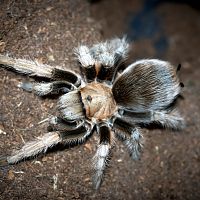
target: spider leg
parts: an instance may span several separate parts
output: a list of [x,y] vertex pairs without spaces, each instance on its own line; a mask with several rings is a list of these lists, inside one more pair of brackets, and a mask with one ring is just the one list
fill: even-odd
[[[68,144],[80,144],[84,143],[91,134],[92,134],[93,130],[93,124],[91,124],[87,122],[84,120],[83,120],[79,122],[76,127],[70,127],[69,124],[66,124],[66,127],[68,128],[64,128],[64,129],[58,126],[57,125],[57,129],[61,129],[59,131],[60,138],[62,138],[62,141]],[[65,123],[67,122],[62,121]]]
[[66,131],[71,129],[75,129],[78,125],[79,124],[81,124],[79,123],[83,121],[78,122],[80,121],[70,121],[64,120],[62,117],[54,116],[50,118],[49,119],[49,123],[48,130],[49,132],[54,131]]
[[75,55],[77,56],[78,62],[79,62],[81,66],[81,70],[83,74],[84,78],[86,82],[90,82],[94,81],[94,80],[96,76],[95,64],[95,60],[90,53],[90,51],[88,47],[86,46],[81,45],[81,46],[75,49]]
[[40,137],[39,137],[33,141],[29,142],[28,142],[20,149],[13,152],[10,156],[0,159],[0,165],[10,164],[14,164],[25,158],[27,158],[38,154],[43,152],[44,154],[47,150],[47,149],[57,144],[62,142],[71,143],[76,143],[78,144],[84,142],[92,132],[91,126],[90,126],[83,121],[80,125],[79,123],[76,127],[70,127],[68,124],[65,129],[60,129],[59,125],[55,129],[55,131],[49,132]]
[[78,87],[81,83],[81,80],[79,76],[72,72],[67,70],[67,71],[62,69],[60,66],[53,67],[45,64],[41,64],[37,62],[32,61],[23,59],[17,59],[2,55],[0,55],[0,66],[6,68],[10,69],[23,74],[34,77],[43,77],[55,80],[59,80],[61,79],[69,82],[73,84]]
[[185,126],[184,119],[180,116],[179,112],[175,109],[171,110],[167,110],[153,111],[149,111],[141,113],[133,112],[129,110],[125,110],[122,117],[127,121],[133,122],[138,124],[139,123],[147,124],[154,123],[158,123],[164,127],[166,128],[170,128],[176,130],[180,130],[184,128]]
[[39,137],[33,141],[28,142],[24,144],[21,149],[13,151],[11,155],[5,158],[4,164],[5,163],[10,164],[14,164],[25,158],[27,158],[38,154],[43,152],[45,153],[49,147],[51,147],[57,144],[62,141],[58,131],[54,131],[56,132],[49,132],[40,137]]
[[131,156],[134,160],[138,160],[139,159],[142,147],[142,138],[143,138],[138,129],[131,124],[122,119],[118,118],[116,118],[113,126],[115,131],[116,137],[120,140],[124,142],[124,143],[127,147]]
[[97,79],[99,82],[106,81],[109,83],[113,81],[116,75],[117,70],[119,66],[123,63],[127,56],[127,54],[129,50],[129,45],[124,36],[122,39],[117,38],[112,40],[93,45],[91,48],[87,47],[88,46],[81,46],[75,49],[75,53],[81,66],[81,69],[84,75],[87,82],[91,82]]
[[123,39],[117,38],[113,39],[109,41],[95,45],[90,49],[91,53],[95,58],[101,65],[98,69],[97,78],[99,82],[105,81],[109,83],[113,82],[116,76],[118,68],[123,64],[127,57],[127,56],[129,49],[129,45],[126,39],[126,37],[121,38]]
[[95,189],[98,189],[100,187],[106,166],[108,165],[110,152],[112,145],[112,134],[110,129],[106,124],[102,124],[101,126],[100,124],[97,130],[100,135],[100,139],[96,154],[95,155],[93,158],[93,163],[94,173],[93,182]]
[[66,81],[53,81],[55,82],[45,83],[36,83],[24,82],[20,84],[20,87],[25,90],[29,92],[34,92],[36,95],[41,96],[52,95],[57,94],[61,94],[66,93],[73,90],[75,87],[70,83]]

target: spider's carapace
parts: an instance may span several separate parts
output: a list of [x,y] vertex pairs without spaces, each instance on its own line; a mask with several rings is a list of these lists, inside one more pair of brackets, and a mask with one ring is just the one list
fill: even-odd
[[80,90],[83,104],[85,109],[87,119],[88,118],[97,121],[101,121],[109,119],[117,110],[117,106],[113,96],[111,88],[103,84],[93,82],[88,84]]

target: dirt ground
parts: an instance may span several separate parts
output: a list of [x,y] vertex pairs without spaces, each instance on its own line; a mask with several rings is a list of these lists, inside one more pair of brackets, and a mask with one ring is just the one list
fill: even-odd
[[[193,1],[169,1],[147,0],[142,1],[136,0],[132,1],[126,0],[104,0],[89,2],[85,0],[22,0],[2,0],[0,6],[0,53],[16,57],[36,60],[40,62],[52,65],[58,65],[78,71],[77,65],[73,55],[73,48],[82,43],[91,44],[98,41],[126,34],[133,47],[128,62],[143,58],[158,58],[170,61],[175,65],[182,64],[180,77],[185,86],[182,93],[183,97],[179,103],[179,109],[186,121],[186,128],[178,133],[167,130],[142,130],[145,138],[145,144],[141,160],[136,162],[131,160],[125,148],[120,142],[116,143],[109,169],[100,190],[96,191],[92,188],[91,173],[91,161],[96,149],[96,138],[92,138],[84,145],[72,148],[56,148],[50,151],[44,156],[40,156],[12,166],[0,168],[0,199],[54,199],[58,200],[69,199],[156,199],[182,199],[195,200],[200,199],[200,83],[200,14],[199,5]],[[11,153],[13,149],[18,148],[24,143],[46,132],[47,123],[37,124],[56,112],[56,99],[41,99],[33,94],[22,91],[17,85],[28,78],[0,69],[0,155],[5,155]]]

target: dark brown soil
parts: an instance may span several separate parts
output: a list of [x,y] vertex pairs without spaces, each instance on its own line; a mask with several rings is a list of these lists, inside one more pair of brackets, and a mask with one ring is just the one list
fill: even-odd
[[[145,9],[145,1],[112,0],[108,1],[104,0],[91,4],[83,0],[25,0],[8,0],[2,0],[0,4],[0,53],[22,58],[35,59],[40,62],[54,65],[58,65],[78,71],[77,65],[73,55],[73,48],[82,43],[90,44],[105,38],[109,38],[127,33],[130,40],[134,39],[133,50],[130,54],[130,61],[141,58],[161,58],[169,61],[175,65],[182,63],[181,79],[184,83],[183,98],[179,104],[179,108],[186,121],[187,127],[182,132],[175,132],[164,130],[143,130],[145,141],[144,151],[140,161],[135,162],[131,160],[125,148],[120,142],[116,142],[111,163],[99,192],[92,189],[91,174],[91,161],[96,149],[97,140],[93,137],[84,145],[68,149],[54,149],[45,155],[12,166],[1,168],[0,173],[0,199],[122,199],[182,199],[195,200],[200,199],[200,83],[200,60],[199,56],[200,50],[200,12],[197,6],[179,3],[174,4],[166,1],[153,7],[153,12]],[[11,154],[12,149],[19,148],[25,141],[29,141],[46,132],[47,123],[37,124],[55,112],[56,99],[42,99],[30,93],[26,93],[16,86],[27,78],[0,68],[0,97],[0,155]],[[142,35],[149,27],[144,27],[137,32],[137,22],[142,25],[143,21],[139,21],[143,17],[148,21],[152,16],[152,21],[159,18],[157,29],[150,29],[154,35]],[[131,20],[135,20],[130,29]]]

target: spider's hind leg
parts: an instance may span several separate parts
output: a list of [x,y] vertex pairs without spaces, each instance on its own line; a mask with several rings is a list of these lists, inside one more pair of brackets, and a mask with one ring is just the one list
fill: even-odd
[[91,126],[87,125],[86,125],[84,121],[81,123],[76,123],[76,124],[72,122],[72,123],[71,127],[69,123],[65,125],[65,121],[61,121],[62,125],[59,125],[60,121],[56,121],[58,122],[54,122],[54,127],[51,132],[49,132],[40,137],[38,137],[33,141],[28,142],[24,144],[21,149],[13,151],[12,155],[5,157],[7,158],[0,159],[0,167],[1,165],[10,164],[14,164],[26,158],[37,155],[38,154],[43,152],[44,154],[47,150],[47,149],[59,143],[63,142],[77,144],[84,142],[88,137],[91,134],[92,130]]
[[110,155],[110,152],[112,145],[113,142],[112,133],[109,127],[105,124],[102,124],[98,126],[97,130],[100,136],[99,147],[98,145],[97,151],[94,157],[93,158],[93,163],[94,173],[93,182],[96,190],[97,189],[100,187],[104,174],[105,169],[108,164]]
[[113,125],[115,132],[117,138],[124,142],[124,143],[127,147],[131,156],[134,160],[138,160],[140,158],[140,154],[142,149],[142,140],[143,138],[138,129],[131,124],[127,122],[122,119],[118,118],[116,118]]
[[185,122],[184,120],[176,109],[175,109],[171,111],[163,110],[165,111],[154,111],[153,116],[153,121],[158,123],[162,125],[162,126],[166,128],[170,128],[174,130],[182,130],[185,126]]
[[122,118],[126,120],[132,122],[136,124],[144,124],[157,123],[161,125],[161,126],[165,128],[169,128],[175,130],[181,130],[185,127],[185,123],[184,120],[176,109],[170,109],[166,110],[154,111],[149,111],[141,113],[134,112],[129,110],[124,110]]
[[39,137],[33,141],[25,143],[25,144],[21,149],[13,151],[13,153],[5,159],[8,164],[14,164],[22,160],[22,159],[37,155],[38,154],[42,152],[44,152],[45,153],[48,148],[53,146],[61,142],[61,139],[59,135],[59,132],[55,131],[56,132],[49,132],[40,137]]

